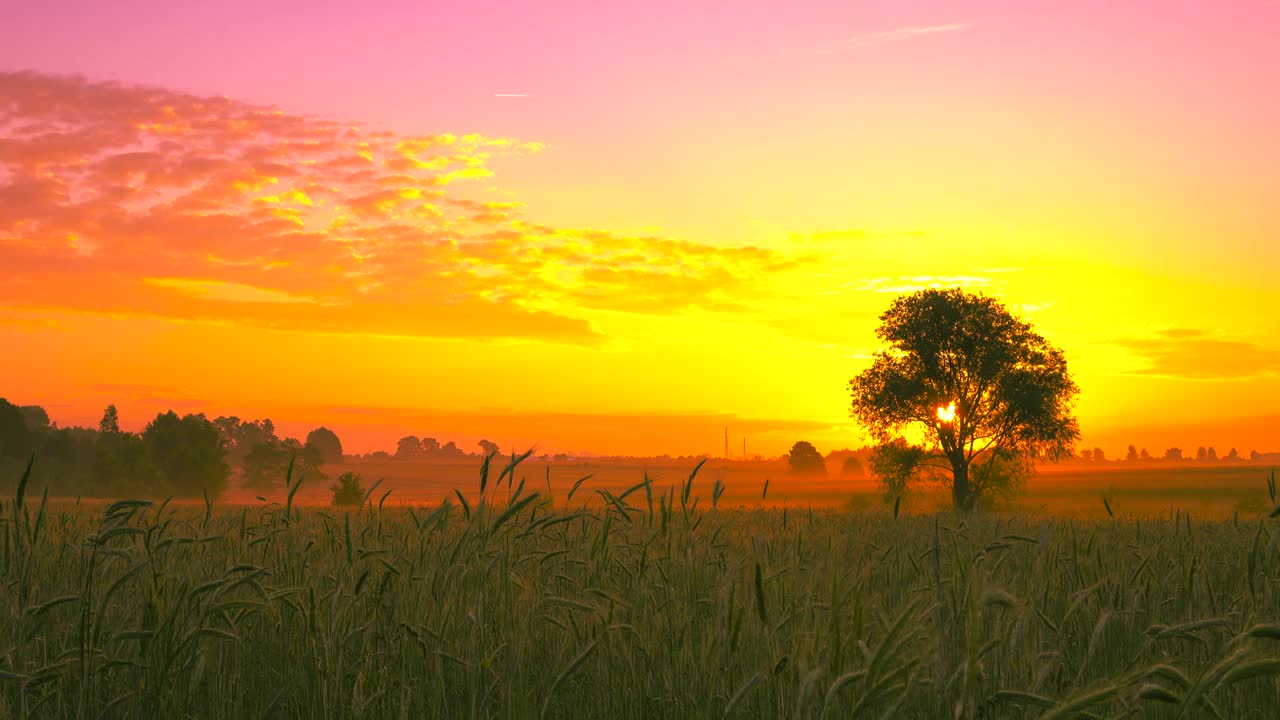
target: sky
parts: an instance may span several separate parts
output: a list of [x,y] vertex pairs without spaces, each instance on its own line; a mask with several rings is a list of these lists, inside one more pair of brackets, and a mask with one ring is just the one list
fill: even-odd
[[560,452],[720,454],[727,426],[735,453],[777,455],[802,438],[825,451],[866,441],[849,416],[848,382],[877,350],[876,321],[895,295],[930,286],[994,294],[1064,351],[1078,383],[1082,443],[1122,455],[1125,446],[1280,450],[1280,142],[1279,2],[664,2],[109,3],[48,1],[5,8],[0,50],[0,397],[44,405],[60,424],[94,423],[109,402],[135,430],[161,409],[268,418],[295,435],[319,424],[336,429],[350,452],[389,448],[404,434]]

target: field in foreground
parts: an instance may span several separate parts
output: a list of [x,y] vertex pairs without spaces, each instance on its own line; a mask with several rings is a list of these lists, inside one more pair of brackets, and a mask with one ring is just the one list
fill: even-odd
[[1275,520],[1066,520],[1026,517],[867,514],[783,509],[715,511],[688,486],[646,487],[584,508],[585,487],[571,501],[507,489],[499,497],[427,508],[365,506],[352,512],[300,509],[288,501],[236,507],[174,507],[135,501],[93,506],[6,500],[0,510],[0,717],[439,718],[1205,717],[1272,718],[1280,716],[1280,529]]

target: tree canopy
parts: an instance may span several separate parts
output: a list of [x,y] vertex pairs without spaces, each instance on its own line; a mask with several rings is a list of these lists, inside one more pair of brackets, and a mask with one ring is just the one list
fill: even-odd
[[216,426],[202,414],[190,414],[180,417],[174,411],[159,414],[140,434],[152,460],[173,493],[180,495],[198,495],[203,491],[215,497],[226,485],[230,471],[226,458],[224,439]]
[[1080,433],[1072,411],[1078,389],[1070,375],[1064,355],[996,299],[955,289],[927,289],[897,298],[881,317],[877,337],[887,346],[874,354],[871,366],[850,381],[851,413],[882,445],[910,433],[921,438],[919,469],[930,466],[948,471],[955,508],[968,509],[989,490],[1029,472],[1034,458],[1057,458],[1069,454]]
[[25,460],[32,451],[33,447],[33,438],[26,419],[20,408],[0,397],[0,457],[9,457],[14,459]]
[[824,458],[809,441],[798,441],[792,447],[787,457],[788,462],[792,472],[799,474],[825,474],[826,470]]
[[118,409],[114,404],[109,404],[104,411],[103,416],[99,423],[98,429],[100,433],[106,434],[111,433],[120,433]]
[[343,457],[342,443],[336,433],[325,427],[320,427],[313,430],[306,436],[305,445],[309,447],[314,447],[322,463],[334,463],[341,462]]
[[352,472],[345,472],[337,478],[337,482],[331,486],[332,502],[333,506],[359,506],[364,499],[365,491],[362,486],[360,474]]

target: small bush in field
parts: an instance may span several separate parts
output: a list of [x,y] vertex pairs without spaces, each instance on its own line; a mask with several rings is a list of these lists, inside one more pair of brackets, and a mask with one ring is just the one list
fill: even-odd
[[359,506],[364,499],[365,491],[361,483],[361,476],[353,472],[347,472],[339,476],[336,483],[331,488],[333,495],[332,505],[337,506]]

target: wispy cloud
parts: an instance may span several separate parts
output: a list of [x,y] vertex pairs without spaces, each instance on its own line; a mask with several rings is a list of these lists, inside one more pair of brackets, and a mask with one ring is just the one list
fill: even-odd
[[915,292],[920,290],[959,287],[970,290],[985,288],[991,284],[991,278],[967,275],[941,276],[921,275],[923,276],[900,276],[896,278],[881,277],[853,279],[845,283],[844,288],[865,292],[901,294]]
[[1174,328],[1159,332],[1154,336],[1116,340],[1116,345],[1126,350],[1142,363],[1142,367],[1130,370],[1129,374],[1159,376],[1195,380],[1236,380],[1280,373],[1280,350],[1245,341],[1217,337],[1196,328]]
[[924,26],[907,26],[888,30],[857,35],[840,44],[822,48],[814,51],[815,55],[825,55],[836,54],[853,50],[907,40],[923,36],[960,31],[972,27],[972,23],[949,23],[945,24]]

